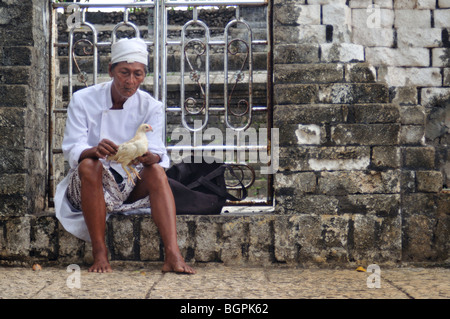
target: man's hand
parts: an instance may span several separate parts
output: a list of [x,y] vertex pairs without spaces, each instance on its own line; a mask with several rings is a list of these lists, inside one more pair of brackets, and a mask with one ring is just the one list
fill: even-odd
[[141,163],[145,166],[148,166],[152,165],[161,161],[160,156],[149,151],[148,151],[143,155],[141,156],[136,158],[133,164]]
[[81,153],[80,157],[79,162],[86,158],[90,158],[103,159],[107,157],[107,156],[111,156],[116,154],[118,150],[118,146],[113,142],[107,139],[102,139],[97,146],[87,149]]
[[111,156],[116,154],[118,150],[118,146],[113,142],[107,139],[102,139],[96,148],[96,156],[99,158],[106,158],[107,156]]

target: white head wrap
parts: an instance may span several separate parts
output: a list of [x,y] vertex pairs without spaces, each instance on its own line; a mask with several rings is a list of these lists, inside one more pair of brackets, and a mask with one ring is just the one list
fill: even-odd
[[142,63],[147,66],[148,62],[148,55],[147,46],[143,40],[139,38],[133,38],[131,39],[121,39],[113,44],[111,48],[111,63],[126,62],[131,63],[138,62]]

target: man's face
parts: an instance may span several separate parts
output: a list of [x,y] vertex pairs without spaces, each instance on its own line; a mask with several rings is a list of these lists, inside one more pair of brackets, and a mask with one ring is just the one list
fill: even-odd
[[113,87],[116,91],[121,97],[126,99],[132,96],[138,89],[141,83],[144,81],[146,73],[144,64],[137,62],[131,63],[123,62],[119,62],[111,71],[111,64],[110,67],[109,74],[113,79]]

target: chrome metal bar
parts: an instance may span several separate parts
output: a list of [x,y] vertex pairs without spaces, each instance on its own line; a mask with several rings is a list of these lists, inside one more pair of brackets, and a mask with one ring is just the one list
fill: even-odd
[[[194,1],[172,1],[166,2],[168,7],[191,6],[235,6],[239,5],[243,6],[262,5],[267,5],[269,0],[248,0],[242,1],[238,0],[222,1],[206,1],[208,0],[196,2]],[[130,7],[153,7],[156,5],[154,0],[153,2],[147,2],[111,3],[73,3],[75,2],[52,3],[53,8],[63,8],[67,7],[72,4],[75,4],[81,7],[106,8],[115,7],[113,8]]]
[[[225,116],[225,121],[227,126],[237,131],[243,131],[247,129],[251,124],[252,120],[253,96],[253,65],[252,61],[253,59],[252,44],[253,40],[252,29],[246,21],[242,19],[238,20],[236,19],[231,21],[226,25],[224,34],[225,44],[224,67],[225,80],[224,81],[224,94]],[[233,40],[243,41],[247,45],[249,58],[248,56],[249,75],[248,88],[249,92],[248,109],[248,120],[247,124],[241,127],[237,127],[231,124],[229,120],[230,100],[230,94],[228,88],[228,71],[229,49],[229,45],[231,41],[229,41],[229,31],[230,27],[238,24],[242,24],[248,29],[249,45],[242,40],[238,39]]]
[[[187,129],[192,132],[204,130],[202,129],[206,127],[209,117],[209,92],[210,88],[209,75],[209,60],[210,56],[209,51],[209,47],[208,43],[210,39],[210,32],[208,27],[203,21],[199,20],[190,20],[184,24],[181,33],[181,63],[180,76],[181,84],[180,101],[180,105],[182,112],[182,125]],[[205,61],[205,89],[204,96],[201,97],[204,99],[204,109],[205,115],[204,120],[201,126],[192,128],[186,121],[186,112],[185,83],[184,76],[185,78],[185,61],[187,57],[186,54],[186,29],[192,25],[200,25],[205,31],[205,42],[200,39],[192,39],[195,41],[201,42],[205,47],[206,60]],[[196,14],[194,12],[194,18],[196,18]]]
[[116,41],[116,33],[119,28],[123,26],[128,26],[132,27],[135,31],[135,36],[136,38],[140,38],[140,32],[138,27],[133,23],[128,21],[128,7],[125,11],[124,9],[124,20],[115,25],[115,26],[112,31],[112,43],[113,45]]
[[143,2],[135,3],[137,2],[129,3],[89,3],[67,2],[59,2],[57,3],[53,2],[52,5],[53,8],[64,8],[74,4],[79,6],[81,8],[91,7],[94,8],[119,8],[140,7],[154,7],[155,5],[154,1],[152,2]]
[[[264,112],[268,110],[268,108],[264,106],[260,106],[256,107],[253,107],[253,111],[256,112]],[[225,108],[223,107],[209,107],[209,111],[212,112],[224,112]],[[179,107],[169,107],[165,110],[168,112],[181,112],[183,108]]]
[[178,0],[176,1],[171,2],[173,1],[166,2],[168,6],[172,7],[187,6],[201,6],[199,7],[206,6],[248,6],[257,5],[255,6],[267,5],[269,0],[241,0],[219,1],[207,1],[209,0],[201,1],[184,1]]
[[[154,50],[153,48],[154,74],[153,80],[154,82],[153,91],[153,95],[155,99],[160,100],[159,82],[160,70],[160,38],[159,34],[160,30],[160,6],[157,4],[154,8],[153,23],[154,27],[153,34]],[[165,140],[165,131],[163,135],[163,140]]]
[[[74,32],[77,27],[75,23],[71,29],[70,28],[69,35],[69,50],[68,73],[68,86],[69,100],[72,96],[73,92],[73,78],[72,80],[73,72],[73,60],[74,56],[73,51],[73,38]],[[82,20],[79,25],[84,25],[89,27],[92,30],[93,36],[93,81],[94,85],[97,84],[98,66],[98,61],[97,38],[97,32],[94,26],[89,23],[84,21],[84,15]]]
[[[166,110],[167,106],[167,47],[166,43],[167,39],[167,12],[165,8],[166,4],[165,5],[166,0],[161,0],[160,3],[159,14],[160,12],[161,34],[162,40],[160,45],[161,61],[161,91],[162,95],[161,96],[161,100],[165,109],[164,112],[166,122],[167,124],[167,114]],[[164,142],[167,143],[167,132],[164,132]],[[167,130],[167,125],[165,125],[165,130]]]
[[[222,46],[226,45],[226,42],[222,40],[212,40],[207,43],[210,45],[222,45]],[[253,40],[252,43],[252,45],[268,45],[268,41],[266,40]],[[175,45],[173,46],[179,45],[177,46],[181,45],[181,41],[177,41],[171,40],[170,41],[166,41],[166,44],[169,45]]]
[[[242,145],[244,144],[238,145],[223,145],[217,144],[219,145],[179,145],[167,146],[168,151],[194,151],[198,150],[203,151],[203,150],[210,151],[216,150],[231,151],[265,151],[268,149],[267,145]],[[195,136],[194,139],[195,141]]]

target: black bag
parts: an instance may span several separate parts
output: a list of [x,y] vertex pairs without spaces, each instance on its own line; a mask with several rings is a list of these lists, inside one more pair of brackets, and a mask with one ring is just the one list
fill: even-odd
[[243,198],[238,198],[228,193],[225,181],[225,171],[228,169],[233,177],[239,180],[230,165],[215,162],[211,159],[206,161],[202,156],[200,163],[196,162],[200,158],[192,157],[182,161],[181,163],[173,165],[166,172],[175,200],[177,215],[187,214],[198,215],[205,215],[220,214],[223,207],[227,200],[235,201],[239,201],[247,197],[247,191],[241,181],[238,182],[242,189]]

